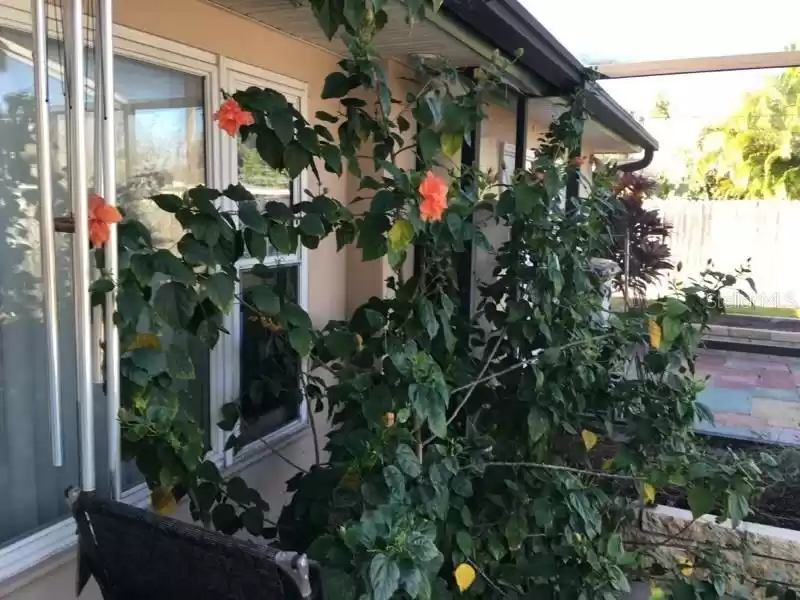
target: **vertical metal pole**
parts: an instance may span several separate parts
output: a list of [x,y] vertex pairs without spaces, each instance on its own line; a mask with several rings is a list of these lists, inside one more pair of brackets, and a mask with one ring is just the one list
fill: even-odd
[[[99,25],[97,38],[100,45],[100,60],[102,75],[102,92],[99,97],[103,104],[102,136],[103,140],[102,156],[103,162],[103,196],[108,204],[117,206],[116,179],[115,108],[113,50],[113,27],[112,0],[99,0],[98,5]],[[118,499],[121,494],[121,480],[120,467],[121,454],[118,415],[120,407],[120,375],[119,370],[120,352],[118,331],[114,321],[117,297],[115,288],[106,296],[105,311],[105,346],[106,392],[108,407],[108,444],[111,487],[114,497]],[[118,233],[116,224],[111,224],[109,238],[105,246],[105,266],[113,280],[117,281],[118,265]]]
[[34,46],[33,58],[36,111],[37,172],[40,195],[40,216],[41,274],[43,289],[43,310],[46,333],[47,361],[47,372],[50,427],[53,465],[60,468],[63,464],[63,449],[61,415],[59,345],[56,282],[55,249],[52,184],[51,150],[48,93],[47,16],[45,0],[32,0]]
[[95,445],[92,367],[92,347],[89,286],[90,282],[89,224],[86,160],[85,98],[84,94],[85,74],[83,17],[82,0],[71,0],[68,27],[70,38],[67,61],[71,69],[70,119],[72,127],[71,168],[75,233],[73,240],[73,292],[76,310],[76,344],[77,380],[80,432],[80,467],[82,488],[87,491],[95,490]]
[[528,114],[529,99],[525,94],[520,94],[517,100],[516,120],[515,141],[515,161],[514,168],[517,170],[527,168],[527,136],[529,123]]
[[[92,111],[93,127],[93,155],[92,168],[94,177],[93,188],[95,194],[104,195],[103,184],[103,147],[104,141],[101,123],[103,119],[102,84],[103,75],[100,54],[101,43],[99,39],[100,19],[99,10],[96,10],[95,17],[95,44],[93,49],[94,65],[93,107]],[[102,348],[104,333],[103,306],[92,306],[92,362],[93,380],[96,385],[102,385],[104,381]],[[96,266],[90,268],[92,280],[96,279],[100,273]]]

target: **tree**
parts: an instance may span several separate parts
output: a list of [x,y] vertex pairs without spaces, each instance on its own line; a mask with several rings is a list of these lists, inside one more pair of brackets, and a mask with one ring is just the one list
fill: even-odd
[[671,103],[663,92],[659,92],[657,96],[650,116],[654,118],[666,119],[670,119],[670,111]]
[[722,122],[704,129],[698,140],[700,155],[696,161],[692,181],[694,191],[710,198],[729,199],[800,199],[800,68],[789,68],[778,75],[769,78],[763,88],[744,97],[741,107]]

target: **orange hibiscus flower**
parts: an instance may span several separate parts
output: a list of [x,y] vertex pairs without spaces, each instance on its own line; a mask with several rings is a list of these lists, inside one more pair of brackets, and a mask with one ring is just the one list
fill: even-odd
[[89,217],[89,237],[90,241],[94,247],[102,247],[109,238],[109,224],[118,223],[121,219],[121,215],[117,208],[106,203],[103,197],[97,194],[91,194],[88,199]]
[[443,213],[447,206],[447,198],[448,186],[444,179],[428,170],[419,186],[418,191],[422,198],[419,208],[422,221],[441,220]]
[[241,126],[254,124],[254,118],[251,112],[243,109],[233,97],[228,97],[221,105],[218,111],[214,112],[213,119],[218,122],[219,127],[233,137],[235,137],[238,131]]

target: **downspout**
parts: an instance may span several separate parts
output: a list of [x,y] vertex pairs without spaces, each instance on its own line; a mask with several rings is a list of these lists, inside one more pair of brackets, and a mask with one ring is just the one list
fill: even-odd
[[640,170],[646,168],[652,163],[654,156],[654,148],[644,148],[644,155],[641,159],[627,163],[622,164],[617,166],[617,170],[621,172],[628,172],[628,173]]

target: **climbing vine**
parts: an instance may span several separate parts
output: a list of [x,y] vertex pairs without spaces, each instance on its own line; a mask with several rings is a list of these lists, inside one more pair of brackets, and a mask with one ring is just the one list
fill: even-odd
[[[696,518],[710,512],[740,523],[761,483],[759,466],[734,455],[722,462],[709,458],[692,432],[695,419],[706,415],[696,401],[694,354],[702,329],[721,306],[721,290],[739,284],[739,277],[710,271],[638,313],[607,315],[602,311],[605,279],[593,270],[593,260],[612,255],[610,177],[598,172],[589,193],[576,195],[586,90],[577,88],[543,140],[533,165],[502,185],[473,165],[462,167],[455,158],[503,84],[504,60],[468,75],[445,65],[420,64],[416,91],[395,99],[372,41],[387,21],[383,0],[311,0],[311,7],[329,38],[341,32],[349,53],[323,83],[322,98],[339,100],[337,112],[317,112],[312,124],[275,90],[254,88],[229,92],[216,118],[221,128],[244,142],[253,138],[258,155],[268,166],[294,179],[307,169],[319,180],[321,171],[357,178],[363,199],[345,204],[320,187],[292,205],[259,202],[241,184],[219,191],[198,185],[182,196],[161,193],[152,200],[181,224],[184,234],[175,248],[156,247],[147,228],[128,216],[119,224],[120,268],[114,279],[105,273],[91,287],[97,301],[115,288],[122,353],[124,449],[159,498],[188,498],[193,517],[225,533],[247,532],[304,552],[321,563],[326,599],[450,598],[457,591],[476,598],[616,598],[630,590],[630,578],[653,580],[674,598],[719,597],[727,584],[708,584],[711,571],[664,564],[626,536],[643,508],[666,486],[683,488]],[[313,412],[333,421],[324,457],[288,481],[293,497],[274,523],[262,497],[240,477],[225,478],[205,455],[204,432],[180,402],[195,374],[191,351],[198,343],[212,349],[225,334],[224,317],[236,303],[243,304],[260,324],[308,365],[298,379]],[[370,298],[347,319],[315,329],[307,312],[277,288],[269,269],[257,266],[250,272],[261,281],[237,298],[237,260],[247,256],[263,261],[270,250],[292,255],[301,245],[312,250],[332,235],[339,250],[354,244],[364,259],[389,261],[388,296]],[[497,264],[491,281],[483,283],[475,311],[463,305],[459,264],[475,245],[492,253]],[[241,449],[237,426],[248,419],[238,398],[223,406],[218,426],[228,433],[227,449]],[[489,221],[509,231],[508,242],[491,248],[478,224]],[[438,6],[406,1],[411,21]],[[412,248],[418,267],[411,277],[403,275]],[[404,169],[397,157],[413,153],[414,169]]]

